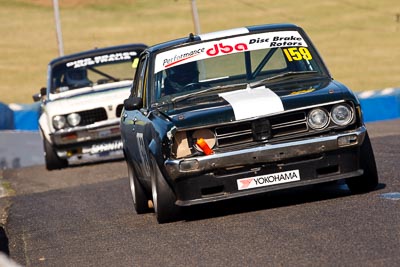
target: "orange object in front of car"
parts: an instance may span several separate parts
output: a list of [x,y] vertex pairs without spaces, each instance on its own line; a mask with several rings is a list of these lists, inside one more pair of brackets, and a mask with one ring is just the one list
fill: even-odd
[[198,138],[200,139],[197,139],[196,143],[199,148],[201,148],[201,150],[205,153],[203,154],[210,155],[214,153],[213,151],[206,142],[203,138]]

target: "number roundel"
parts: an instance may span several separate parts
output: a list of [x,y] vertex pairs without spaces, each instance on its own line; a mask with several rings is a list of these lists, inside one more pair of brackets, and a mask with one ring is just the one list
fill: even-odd
[[283,49],[285,55],[290,62],[292,61],[307,60],[311,60],[312,58],[312,56],[308,49],[309,48],[303,47],[298,47],[300,48],[294,47],[290,48],[287,48]]

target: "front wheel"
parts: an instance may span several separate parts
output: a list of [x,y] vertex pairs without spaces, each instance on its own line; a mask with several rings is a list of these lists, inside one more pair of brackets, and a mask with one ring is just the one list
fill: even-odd
[[176,221],[180,219],[181,215],[181,209],[179,206],[175,205],[176,197],[174,193],[164,178],[158,167],[156,162],[154,158],[152,160],[153,171],[153,175],[151,183],[152,194],[154,210],[156,215],[157,221],[160,223],[164,223]]
[[365,171],[362,176],[346,179],[347,186],[348,186],[351,192],[356,194],[361,193],[365,193],[371,191],[377,187],[378,183],[378,176],[376,164],[374,155],[372,147],[368,133],[366,133],[364,141],[360,149],[360,155],[359,159],[360,163],[360,167]]
[[53,170],[60,169],[68,167],[68,162],[66,159],[62,159],[59,157],[54,149],[44,136],[43,137],[43,142],[44,150],[45,162],[47,170]]
[[134,206],[135,209],[137,214],[142,214],[148,212],[150,210],[148,206],[148,199],[142,186],[138,180],[132,165],[128,163],[127,162],[128,169],[128,173],[130,185],[131,192]]

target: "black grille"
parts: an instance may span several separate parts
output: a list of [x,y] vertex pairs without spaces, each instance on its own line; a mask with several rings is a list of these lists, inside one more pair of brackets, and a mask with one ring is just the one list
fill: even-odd
[[271,128],[270,123],[268,119],[261,119],[252,123],[252,127],[253,139],[256,141],[264,141],[271,138]]
[[271,133],[272,137],[278,137],[307,131],[308,127],[306,121],[306,114],[304,111],[300,112],[299,112],[273,117],[270,119],[271,125]]
[[121,104],[117,106],[116,111],[116,117],[120,117],[122,112],[123,106],[123,104]]
[[93,123],[105,120],[107,120],[107,116],[106,111],[104,108],[98,108],[94,109],[85,111],[79,112],[79,114],[81,117],[81,121],[79,125],[82,126],[93,124]]
[[253,141],[252,127],[250,122],[245,123],[237,124],[221,127],[219,127],[215,129],[216,136],[218,144],[218,147],[223,147],[238,144],[248,143]]
[[303,111],[271,117],[267,119],[260,119],[250,122],[246,122],[224,126],[215,128],[215,131],[218,147],[221,148],[230,146],[255,142],[263,142],[275,138],[299,133],[308,131],[308,127],[306,121],[306,113]]

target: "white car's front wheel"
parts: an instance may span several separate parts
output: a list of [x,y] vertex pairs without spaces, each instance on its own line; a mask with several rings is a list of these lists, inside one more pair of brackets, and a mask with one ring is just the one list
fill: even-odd
[[59,158],[56,152],[46,138],[43,138],[44,153],[45,161],[46,166],[47,170],[53,170],[60,169],[68,167],[68,160]]

